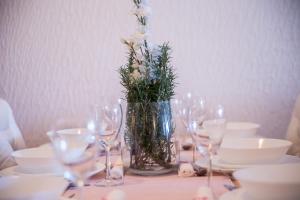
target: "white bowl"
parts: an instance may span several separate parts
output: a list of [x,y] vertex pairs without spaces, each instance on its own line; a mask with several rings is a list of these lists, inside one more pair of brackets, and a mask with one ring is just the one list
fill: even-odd
[[[87,129],[83,128],[74,128],[70,129],[64,129],[55,131],[51,131],[47,132],[48,137],[49,137],[52,142],[53,148],[55,152],[59,159],[60,160],[61,160],[65,163],[75,162],[75,160],[82,156],[84,152],[87,148],[89,144],[91,144],[95,141],[95,137],[91,131]],[[65,146],[61,146],[62,142],[66,145]]]
[[20,168],[25,172],[32,173],[48,173],[53,172],[58,173],[61,169],[61,168],[52,151],[52,149],[48,148],[28,148],[30,149],[25,149],[16,151],[12,153],[12,155],[15,159]]
[[269,165],[250,168],[239,170],[233,173],[235,178],[239,180],[243,189],[245,189],[246,193],[254,199],[265,200],[300,200],[300,164],[282,164],[280,165]]
[[288,149],[291,145],[290,141],[278,139],[260,138],[240,138],[230,139],[226,138],[228,139],[224,139],[219,150],[218,154],[222,162],[236,164],[254,164],[273,163],[277,161],[285,155]]
[[[85,128],[73,128],[71,129],[67,129],[57,130],[56,133],[63,139],[68,141],[68,148],[71,149],[77,150],[80,155],[84,149],[88,146],[89,141],[93,142],[94,138],[93,133],[89,130]],[[54,131],[51,131],[47,132],[48,137],[51,139],[55,133]],[[57,143],[58,146],[60,143]],[[56,145],[56,142],[55,144],[53,145]]]
[[228,122],[226,126],[226,132],[225,137],[228,138],[251,138],[256,137],[256,135],[257,131],[260,126],[259,124],[248,122]]
[[0,178],[0,199],[5,200],[27,200],[38,199],[49,200],[58,199],[66,187],[68,182],[61,177],[51,176],[8,176]]
[[[86,142],[86,140],[93,139],[93,134],[89,129],[83,128],[73,128],[71,129],[67,129],[57,130],[56,133],[60,135],[61,137],[65,138],[70,141],[77,143],[81,141],[81,143],[84,142]],[[53,135],[55,132],[53,131],[49,131],[48,133],[47,131],[47,136],[51,139]],[[87,137],[87,135],[89,136],[91,137]]]

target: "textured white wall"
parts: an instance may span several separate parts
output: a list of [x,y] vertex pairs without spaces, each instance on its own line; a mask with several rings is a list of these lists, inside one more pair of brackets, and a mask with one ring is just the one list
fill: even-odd
[[[179,84],[177,94],[183,94],[189,91],[197,92],[211,101],[219,101],[225,105],[228,118],[232,120],[247,120],[260,123],[262,127],[259,134],[279,138],[284,137],[295,99],[300,90],[300,1],[246,0],[211,1],[189,0],[150,0],[153,11],[151,22],[151,39],[154,44],[169,41],[173,49],[173,64],[177,70]],[[130,13],[132,6],[129,0],[74,0],[70,1],[48,0],[27,0],[23,1],[11,0],[0,0],[0,96],[6,98],[13,108],[18,123],[29,146],[37,145],[47,141],[45,132],[56,118],[66,113],[80,112],[91,100],[101,99],[101,95],[117,96],[122,93],[117,68],[126,62],[126,50],[119,40],[135,32],[135,19]]]

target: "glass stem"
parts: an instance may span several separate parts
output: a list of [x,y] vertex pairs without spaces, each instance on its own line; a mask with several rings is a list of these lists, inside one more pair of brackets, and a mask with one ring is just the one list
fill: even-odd
[[207,182],[207,186],[209,187],[211,186],[212,170],[212,158],[213,152],[212,145],[211,142],[208,146],[208,164],[207,179],[208,177]]
[[79,200],[84,200],[83,195],[83,191],[84,187],[83,189],[84,186],[80,186],[79,189]]
[[110,180],[111,176],[110,175],[110,169],[111,171],[110,167],[111,169],[110,154],[110,147],[108,146],[104,149],[106,149],[106,180]]
[[208,154],[210,154],[209,157],[208,163],[209,161],[208,165],[207,180],[207,186],[210,187],[211,185],[212,170],[212,160],[211,153]]

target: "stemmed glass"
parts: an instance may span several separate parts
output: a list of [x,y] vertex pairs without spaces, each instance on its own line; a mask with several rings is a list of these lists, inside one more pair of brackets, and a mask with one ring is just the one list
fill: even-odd
[[[196,111],[192,116],[189,124],[190,132],[192,136],[193,141],[196,146],[196,148],[201,155],[208,159],[207,184],[210,188],[212,173],[212,156],[217,153],[223,138],[225,131],[226,126],[226,122],[224,112],[224,108],[221,104],[210,108],[203,121],[200,125],[199,122],[199,116]],[[197,131],[200,127],[206,134],[201,134]]]
[[207,133],[209,137],[212,149],[212,152],[215,154],[219,148],[223,139],[225,133],[226,125],[226,121],[225,117],[224,108],[223,106],[219,104],[211,109],[206,119],[203,123],[203,127]]
[[123,112],[120,99],[116,103],[106,104],[101,106],[99,105],[94,105],[92,111],[92,117],[90,121],[90,130],[92,130],[96,133],[98,140],[99,145],[105,150],[106,157],[105,162],[106,170],[106,174],[105,179],[96,182],[95,185],[98,186],[113,186],[122,184],[124,182],[120,182],[120,180],[116,180],[111,177],[111,167],[110,152],[111,148],[115,147],[120,144],[120,135],[123,118]]
[[205,98],[194,95],[193,94],[189,92],[182,99],[176,99],[174,102],[175,108],[181,121],[186,129],[189,130],[189,124],[191,120],[191,118],[196,117],[199,124],[203,124],[202,123],[207,113],[206,103]]
[[[195,131],[199,132],[199,131],[203,133],[203,131],[198,127],[201,127],[204,120],[206,116],[207,112],[206,102],[204,98],[193,94],[189,92],[182,99],[175,99],[174,104],[177,115],[184,126],[186,130],[187,134],[184,134],[182,139],[180,140],[186,141],[186,137],[190,137],[190,132],[193,131],[191,128],[191,121],[195,121],[197,125],[197,129],[194,130]],[[193,153],[193,162],[195,157]]]
[[71,117],[67,117],[69,118],[60,119],[56,122],[52,130],[47,133],[51,141],[53,149],[58,160],[64,166],[66,170],[65,174],[69,174],[68,178],[78,186],[80,191],[80,199],[83,199],[82,187],[85,185],[87,179],[92,172],[96,170],[96,157],[97,151],[96,138],[93,132],[88,129],[88,123],[84,120],[76,119]]

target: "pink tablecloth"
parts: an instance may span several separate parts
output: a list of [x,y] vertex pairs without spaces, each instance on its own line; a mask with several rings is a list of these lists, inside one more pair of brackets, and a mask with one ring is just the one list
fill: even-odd
[[[154,200],[158,199],[171,200],[192,200],[196,195],[197,189],[201,186],[206,186],[206,177],[179,177],[175,174],[170,175],[150,177],[134,176],[131,175],[125,176],[125,181],[124,185],[115,187],[105,187],[107,188],[91,186],[84,187],[83,194],[83,199],[90,200],[103,200],[111,192],[116,189],[121,190],[125,193],[126,200]],[[221,176],[214,176],[212,180],[212,186],[216,195],[219,196],[225,192],[224,184],[231,184],[231,181],[227,177]],[[75,193],[77,194],[74,197],[78,196],[78,190],[69,190],[64,194],[65,198]]]

